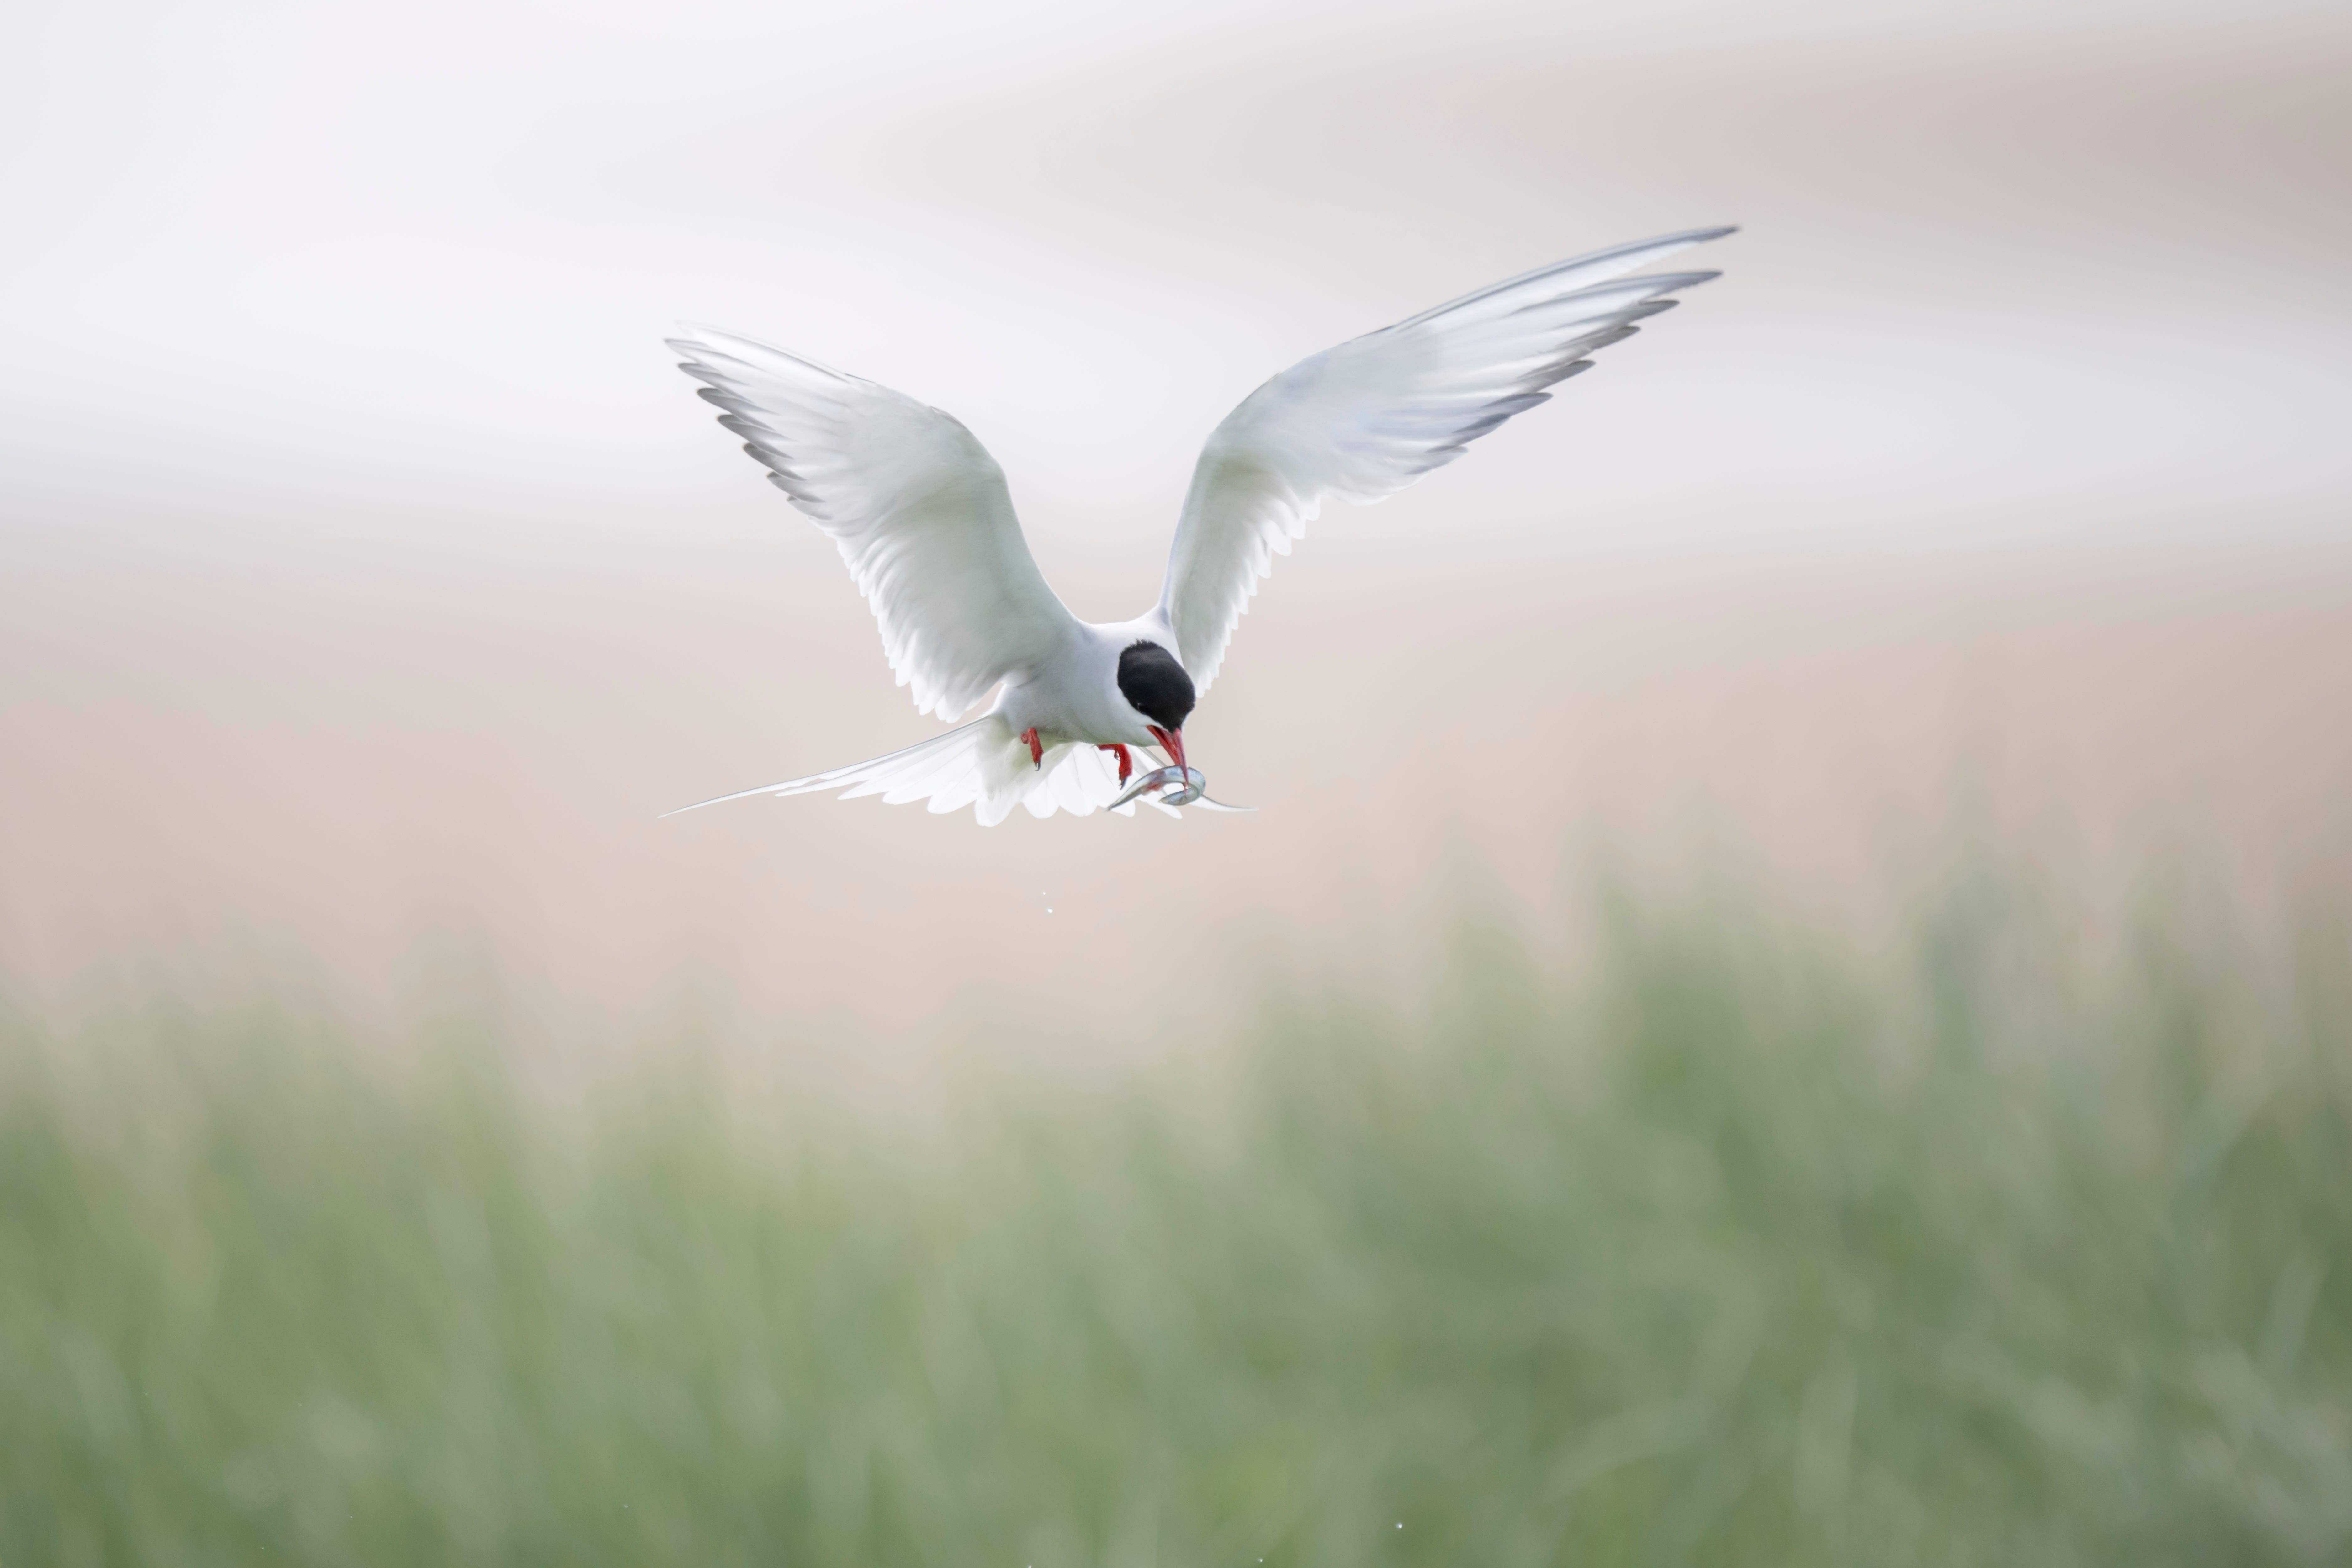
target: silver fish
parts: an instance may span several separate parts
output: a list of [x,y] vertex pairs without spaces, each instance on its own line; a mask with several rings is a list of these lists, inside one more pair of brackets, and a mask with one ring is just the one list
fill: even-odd
[[1253,811],[1256,808],[1234,806],[1214,801],[1206,796],[1206,776],[1198,770],[1186,766],[1171,765],[1157,769],[1136,779],[1130,787],[1111,805],[1112,810],[1158,791],[1151,803],[1168,808],[1197,804],[1205,809],[1230,812]]

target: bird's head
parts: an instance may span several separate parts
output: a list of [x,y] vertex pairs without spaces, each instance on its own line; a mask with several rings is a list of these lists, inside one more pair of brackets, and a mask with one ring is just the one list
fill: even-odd
[[1122,651],[1118,665],[1118,684],[1123,699],[1147,721],[1147,726],[1175,764],[1185,765],[1181,729],[1197,699],[1193,682],[1176,656],[1160,644],[1140,639]]

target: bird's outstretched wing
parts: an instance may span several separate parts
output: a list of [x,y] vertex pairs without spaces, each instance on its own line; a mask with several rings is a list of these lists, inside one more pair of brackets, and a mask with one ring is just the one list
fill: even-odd
[[693,328],[669,344],[683,357],[682,371],[705,384],[700,392],[795,505],[832,538],[877,617],[891,669],[921,710],[956,719],[1005,676],[1039,662],[1077,624],[1039,573],[1019,527],[1001,468],[972,434],[952,417],[888,389],[745,338],[705,328]]
[[1379,500],[1464,453],[1466,444],[1549,398],[1546,388],[1590,366],[1589,354],[1634,333],[1636,322],[1672,307],[1671,293],[1717,276],[1713,271],[1623,277],[1671,254],[1734,231],[1721,226],[1665,236],[1573,258],[1502,282],[1306,359],[1259,387],[1219,425],[1200,456],[1172,548],[1160,604],[1178,637],[1180,657],[1201,692],[1206,692],[1257,583],[1331,496],[1362,503]]
[[[1095,745],[1066,744],[1049,747],[1036,763],[1003,717],[992,714],[885,756],[803,778],[753,788],[664,814],[667,816],[756,795],[786,795],[836,792],[843,800],[878,795],[887,805],[927,801],[929,812],[941,815],[972,805],[982,826],[1002,822],[1017,805],[1042,819],[1060,809],[1083,817],[1100,808],[1132,816],[1137,802],[1119,803],[1122,790],[1113,765]],[[1149,798],[1143,802],[1175,816],[1181,813]],[[1203,802],[1212,809],[1232,809]]]

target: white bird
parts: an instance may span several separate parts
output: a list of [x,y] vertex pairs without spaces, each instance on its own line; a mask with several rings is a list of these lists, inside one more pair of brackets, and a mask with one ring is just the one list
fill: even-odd
[[[1076,619],[1046,584],[1028,551],[998,464],[960,421],[895,392],[738,335],[697,327],[669,344],[772,481],[834,541],[877,620],[890,667],[921,711],[956,720],[994,688],[997,697],[983,717],[881,758],[701,803],[836,790],[950,813],[970,804],[982,826],[1001,822],[1018,804],[1035,816],[1196,804],[1221,810],[1184,756],[1183,723],[1217,676],[1229,641],[1258,584],[1329,498],[1376,502],[1463,454],[1468,443],[1549,398],[1545,389],[1591,366],[1591,353],[1624,339],[1714,271],[1627,275],[1683,249],[1734,232],[1716,226],[1623,245],[1536,269],[1309,357],[1258,387],[1207,438],[1181,511],[1159,602],[1132,620],[1099,625]],[[1169,763],[1131,784],[1136,751],[1157,747]]]

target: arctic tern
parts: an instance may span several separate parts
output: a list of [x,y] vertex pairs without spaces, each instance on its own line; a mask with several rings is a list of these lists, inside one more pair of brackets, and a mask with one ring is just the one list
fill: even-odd
[[[998,824],[1018,805],[1037,816],[1192,805],[1223,811],[1185,754],[1184,722],[1213,682],[1247,601],[1328,499],[1376,502],[1463,454],[1468,443],[1549,399],[1548,388],[1590,367],[1591,355],[1675,304],[1673,295],[1719,275],[1710,271],[1633,274],[1670,255],[1735,232],[1728,226],[1685,231],[1595,252],[1525,273],[1307,358],[1251,393],[1211,434],[1196,464],[1157,604],[1133,620],[1098,625],[1076,619],[1046,584],[1028,551],[999,465],[960,421],[893,391],[736,334],[694,327],[671,342],[700,392],[794,505],[832,538],[877,618],[890,667],[921,711],[953,721],[994,689],[997,697],[982,717],[880,758],[700,803],[833,791],[950,812],[971,805],[981,825]],[[1166,763],[1130,784],[1142,750],[1158,750]]]

